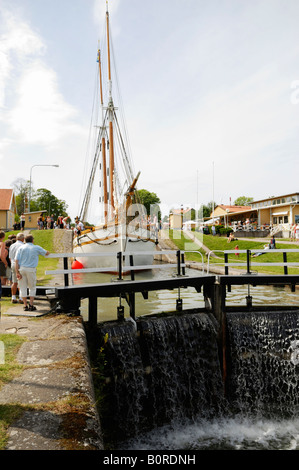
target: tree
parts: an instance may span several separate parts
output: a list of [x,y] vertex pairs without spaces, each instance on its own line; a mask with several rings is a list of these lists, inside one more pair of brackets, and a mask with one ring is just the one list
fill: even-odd
[[[60,200],[56,197],[48,190],[44,188],[41,188],[35,191],[32,187],[31,189],[30,208],[30,212],[36,212],[40,211],[45,210],[50,214],[54,214],[55,219],[60,215],[65,217],[67,214],[67,207],[66,201]],[[30,185],[29,181],[20,178],[16,180],[12,184],[16,197],[17,212],[19,216],[20,215],[25,212],[26,204],[29,195]]]
[[17,214],[20,215],[24,212],[25,212],[26,202],[29,192],[29,182],[22,178],[17,178],[12,184],[13,189],[16,197],[16,202]]
[[211,201],[206,205],[201,205],[199,212],[199,216],[205,218],[209,218],[211,214],[217,205],[215,202]]
[[68,207],[64,200],[60,200],[56,197],[50,191],[45,188],[39,188],[35,193],[34,201],[36,204],[38,210],[46,210],[49,215],[54,214],[54,218],[56,218],[60,215],[64,217],[68,215],[66,211]]
[[159,198],[156,193],[143,189],[135,191],[136,202],[140,202],[145,208],[148,216],[151,214],[151,206],[157,205],[161,202]]
[[234,205],[243,206],[248,206],[253,202],[254,198],[250,197],[242,196],[240,197],[239,197],[234,201]]

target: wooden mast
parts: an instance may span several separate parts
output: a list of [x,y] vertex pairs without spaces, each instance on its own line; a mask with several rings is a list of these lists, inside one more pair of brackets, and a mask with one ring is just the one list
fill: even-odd
[[[108,60],[108,70],[109,92],[109,101],[108,105],[109,113],[109,178],[110,188],[109,195],[111,210],[112,212],[114,209],[114,150],[113,127],[113,112],[114,106],[113,108],[112,91],[111,73],[110,54],[110,48],[109,25],[109,19],[108,4],[107,6],[106,16],[107,32],[107,38]],[[112,219],[112,213],[111,216]]]
[[[102,171],[103,177],[103,187],[104,209],[104,216],[105,226],[107,223],[107,215],[108,217],[107,208],[108,200],[107,181],[107,177],[106,154],[105,130],[106,129],[102,128],[102,129],[102,141],[101,145],[102,149],[102,163],[103,167]],[[100,95],[101,99],[102,117],[103,126],[104,126],[103,118],[104,120],[103,111],[103,98],[102,81],[101,58],[100,48],[98,51],[99,73],[100,81]]]

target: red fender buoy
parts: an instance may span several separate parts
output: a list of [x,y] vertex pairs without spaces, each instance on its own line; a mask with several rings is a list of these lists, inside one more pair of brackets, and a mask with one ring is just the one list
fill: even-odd
[[71,266],[72,269],[83,269],[84,267],[82,263],[77,260],[74,260]]

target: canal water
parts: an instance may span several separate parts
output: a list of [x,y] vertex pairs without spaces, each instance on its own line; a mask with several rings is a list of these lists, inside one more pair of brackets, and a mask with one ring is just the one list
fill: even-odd
[[[237,391],[236,401],[233,407],[229,405],[223,412],[211,412],[211,407],[207,405],[191,416],[176,415],[176,411],[181,409],[180,403],[174,401],[172,418],[167,425],[159,424],[151,430],[137,433],[133,436],[114,443],[116,449],[129,450],[195,450],[299,450],[299,361],[298,357],[299,339],[299,330],[298,317],[291,312],[283,321],[279,315],[266,314],[257,318],[242,319],[242,314],[227,320],[231,323],[231,342],[235,356],[234,361],[235,367],[232,371],[233,381],[232,388]],[[170,370],[174,370],[178,362],[176,349],[168,349],[167,335],[173,331],[174,324],[158,322],[155,327],[145,318],[143,328],[146,334],[145,338],[152,334],[151,361],[158,361],[161,376],[164,382],[165,394],[164,398],[171,397],[175,401],[182,388],[171,379]],[[140,294],[136,294],[136,317],[151,315],[157,313],[174,311],[176,307],[176,300],[180,294],[183,301],[183,309],[194,309],[204,307],[203,293],[198,293],[192,288],[180,290],[150,292],[147,301]],[[292,293],[289,287],[278,287],[262,286],[252,287],[232,286],[231,292],[227,293],[226,304],[231,306],[246,305],[246,296],[250,295],[254,306],[271,305],[280,306],[298,306],[298,291]],[[190,357],[189,341],[194,341],[191,334],[195,327],[192,323],[200,320],[188,316],[182,331],[180,345],[180,353],[186,357],[186,371],[180,371],[175,373],[186,373],[192,382],[192,367],[198,367],[198,371],[203,372],[205,380],[215,395],[219,392],[219,400],[222,401],[221,384],[214,356],[212,363],[204,357],[203,348],[199,349],[194,356],[193,344]],[[99,299],[98,310],[98,322],[104,322],[116,319],[119,299]],[[116,275],[73,275],[75,283],[94,283],[116,281]],[[130,375],[130,353],[135,362],[136,356],[136,343],[131,343],[130,322],[128,322],[125,340],[127,351],[121,351]],[[158,267],[154,272],[136,274],[136,279],[158,279],[175,275],[175,269]],[[137,394],[133,401],[142,403],[146,389],[146,383],[140,383],[140,375],[132,391]],[[195,391],[201,400],[207,396],[206,391],[202,391],[202,381],[199,381]],[[139,419],[138,406],[131,407],[131,419],[135,422]],[[81,309],[82,316],[87,318],[88,305],[83,302]],[[197,329],[207,332],[209,328],[207,319],[205,324]],[[156,352],[163,348],[165,343],[165,354],[156,358]],[[268,389],[275,394],[269,398],[273,401],[273,406],[268,408],[269,403]],[[187,275],[199,275],[197,270],[186,270]],[[125,316],[129,315],[128,307],[123,298],[121,301],[125,308]],[[255,406],[250,410],[251,398],[254,394]],[[128,408],[133,404],[129,401],[124,405]],[[290,344],[294,346],[294,351],[290,351]],[[119,342],[120,351],[124,343]],[[191,324],[189,331],[186,322]],[[117,346],[114,339],[113,349]],[[219,391],[217,385],[219,379]]]

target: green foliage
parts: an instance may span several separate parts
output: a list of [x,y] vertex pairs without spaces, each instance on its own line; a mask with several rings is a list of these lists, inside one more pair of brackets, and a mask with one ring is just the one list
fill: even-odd
[[[30,211],[35,212],[46,210],[49,215],[53,214],[55,219],[60,215],[64,217],[67,216],[67,209],[68,207],[65,201],[59,199],[51,193],[52,192],[45,188],[40,188],[35,191],[31,186]],[[25,200],[29,198],[29,190],[30,192],[29,182],[19,177],[13,184],[13,186],[16,197],[17,214],[20,215],[25,211]]]
[[234,201],[234,205],[241,206],[248,206],[252,203],[254,199],[253,197],[241,196]]
[[34,210],[47,210],[48,215],[53,214],[55,219],[60,215],[64,217],[68,215],[66,211],[68,207],[64,200],[60,200],[56,197],[50,191],[45,188],[40,188],[35,192],[35,196],[33,201],[36,205],[37,209]]
[[200,216],[201,217],[205,218],[209,218],[210,217],[212,212],[213,212],[213,207],[214,209],[217,205],[215,202],[211,201],[206,205],[201,205],[199,212]]
[[146,209],[147,215],[151,215],[151,206],[157,205],[161,202],[159,198],[156,193],[152,192],[147,191],[149,190],[144,189],[140,189],[135,192],[136,202],[140,202]]

